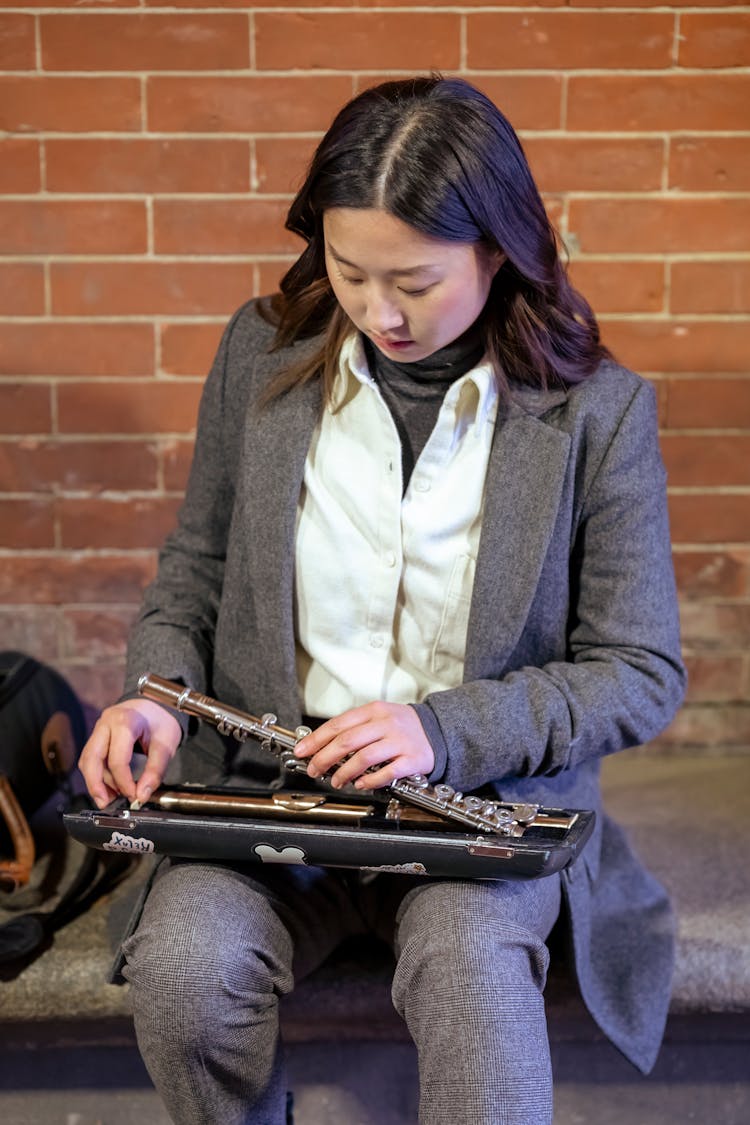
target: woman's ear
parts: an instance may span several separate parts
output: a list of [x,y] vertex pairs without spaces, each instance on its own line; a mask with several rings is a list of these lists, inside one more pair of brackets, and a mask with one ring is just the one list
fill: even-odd
[[507,255],[497,246],[480,243],[479,252],[482,256],[483,265],[487,273],[489,280],[492,281],[504,263],[507,259]]

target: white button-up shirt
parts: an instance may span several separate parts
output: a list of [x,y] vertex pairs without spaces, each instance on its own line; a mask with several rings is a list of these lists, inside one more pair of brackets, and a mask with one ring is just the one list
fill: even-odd
[[492,364],[484,361],[449,386],[436,425],[416,463],[403,496],[400,441],[394,421],[369,370],[359,334],[344,342],[331,404],[325,408],[309,448],[297,517],[295,570],[297,671],[305,714],[328,717],[376,699],[405,703],[421,702],[428,693],[457,685],[462,680],[469,607],[480,534],[486,473],[498,402]]

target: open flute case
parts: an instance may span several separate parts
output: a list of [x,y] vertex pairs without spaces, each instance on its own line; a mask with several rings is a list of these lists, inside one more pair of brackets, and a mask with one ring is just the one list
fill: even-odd
[[[424,777],[404,778],[365,796],[357,790],[335,790],[319,781],[314,788],[222,788],[188,784],[158,789],[142,808],[119,798],[104,810],[87,809],[64,814],[65,827],[74,838],[91,847],[117,852],[166,855],[215,861],[301,864],[408,873],[425,876],[500,880],[531,879],[557,873],[575,860],[592,832],[595,813],[586,810],[552,809],[461,794],[446,785],[429,785]],[[139,682],[141,694],[201,718],[241,741],[252,736],[277,757],[284,773],[305,773],[305,764],[293,756],[293,746],[308,730],[289,731],[276,725],[275,715],[253,716],[154,675],[146,675]]]

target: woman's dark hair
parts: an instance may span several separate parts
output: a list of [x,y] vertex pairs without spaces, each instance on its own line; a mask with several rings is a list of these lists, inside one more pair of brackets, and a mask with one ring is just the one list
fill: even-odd
[[269,399],[300,382],[322,374],[327,396],[335,379],[339,347],[353,327],[336,300],[325,272],[323,213],[335,207],[382,209],[426,235],[452,241],[479,243],[501,250],[506,259],[493,280],[483,319],[487,348],[502,382],[542,387],[577,383],[589,375],[607,352],[601,343],[596,319],[587,302],[571,285],[559,256],[557,241],[519,141],[508,120],[484,94],[461,79],[432,76],[385,83],[365,91],[341,108],[315,153],[305,181],[288,211],[286,227],[307,241],[305,250],[285,275],[265,314],[277,327],[273,350],[322,333],[321,348],[279,375],[267,392]]

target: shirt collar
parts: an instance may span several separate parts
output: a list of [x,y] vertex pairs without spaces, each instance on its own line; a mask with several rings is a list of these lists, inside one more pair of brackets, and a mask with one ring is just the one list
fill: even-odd
[[[475,422],[480,430],[484,424],[494,413],[498,400],[497,386],[492,365],[486,356],[473,368],[462,376],[449,388],[444,401],[452,407],[457,421],[459,417],[467,423]],[[357,332],[347,337],[340,350],[338,371],[334,384],[328,409],[332,414],[340,409],[355,396],[360,387],[366,386],[376,391],[377,385],[369,370],[361,334]]]

